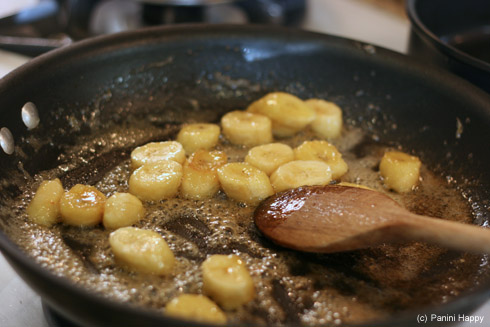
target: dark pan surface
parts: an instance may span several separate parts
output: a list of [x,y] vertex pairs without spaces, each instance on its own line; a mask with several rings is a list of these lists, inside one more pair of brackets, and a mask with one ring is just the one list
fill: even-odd
[[[487,225],[490,194],[490,154],[481,147],[490,137],[490,101],[488,96],[465,82],[442,72],[423,67],[400,55],[360,43],[322,35],[278,28],[214,26],[152,29],[90,40],[40,57],[16,71],[0,82],[0,115],[2,123],[11,129],[18,146],[14,156],[0,156],[1,203],[4,209],[0,212],[0,226],[8,235],[12,212],[5,208],[39,172],[66,164],[66,173],[60,175],[66,188],[78,182],[93,184],[99,180],[118,162],[126,159],[133,146],[144,141],[136,136],[127,143],[110,142],[112,147],[101,146],[95,153],[76,147],[119,125],[123,126],[130,120],[146,119],[158,132],[148,134],[152,138],[163,139],[172,137],[191,112],[197,120],[218,121],[223,112],[244,107],[251,101],[270,91],[281,90],[293,93],[303,98],[318,97],[336,101],[344,110],[347,121],[367,131],[369,144],[400,144],[418,154],[431,170],[448,178],[448,182],[464,189],[464,194],[469,197],[475,223]],[[55,276],[26,256],[3,234],[0,240],[4,253],[24,278],[58,310],[85,325],[102,326],[111,324],[148,325],[160,324],[169,318],[116,303],[72,285],[68,280]],[[485,257],[477,261],[483,266],[474,271],[472,277],[482,286],[469,289],[469,294],[428,310],[446,313],[463,312],[475,307],[485,296],[488,273]],[[40,109],[41,125],[31,132],[26,132],[19,117],[20,108],[27,101],[33,101]],[[348,275],[352,265],[362,253],[321,257],[328,264],[338,264],[343,273]],[[405,323],[408,327],[415,323],[413,312],[378,325]],[[446,269],[459,254],[449,252],[440,258],[440,269]],[[78,161],[74,167],[68,163],[79,154],[91,164]],[[169,325],[190,324],[168,320]]]

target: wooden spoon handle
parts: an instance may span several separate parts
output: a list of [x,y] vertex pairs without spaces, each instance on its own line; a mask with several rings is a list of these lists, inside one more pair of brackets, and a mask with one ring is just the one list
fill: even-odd
[[480,253],[490,253],[490,228],[486,228],[478,226],[440,219],[423,216],[419,215],[411,214],[404,222],[405,227],[413,240],[418,240],[434,244],[438,244],[449,248],[471,252]]

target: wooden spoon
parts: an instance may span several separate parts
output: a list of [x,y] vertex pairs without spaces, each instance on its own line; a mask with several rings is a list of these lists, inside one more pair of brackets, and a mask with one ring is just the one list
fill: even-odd
[[347,186],[330,185],[303,187],[276,194],[262,202],[256,210],[254,216],[256,224],[263,234],[277,244],[301,251],[326,253],[346,251],[369,247],[385,243],[396,243],[410,241],[422,241],[440,245],[454,249],[482,253],[490,253],[490,230],[482,227],[414,214],[405,209],[389,197],[377,191]]

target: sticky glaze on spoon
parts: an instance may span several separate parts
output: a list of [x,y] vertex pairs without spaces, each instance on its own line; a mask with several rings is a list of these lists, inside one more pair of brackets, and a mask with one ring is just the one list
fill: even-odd
[[331,185],[304,187],[283,192],[269,198],[258,207],[254,215],[256,225],[263,234],[278,244],[297,250],[328,253],[352,250],[374,246],[383,243],[392,243],[415,240],[437,244],[460,250],[486,253],[490,253],[490,230],[469,225],[413,214],[382,193],[372,190],[345,186]]

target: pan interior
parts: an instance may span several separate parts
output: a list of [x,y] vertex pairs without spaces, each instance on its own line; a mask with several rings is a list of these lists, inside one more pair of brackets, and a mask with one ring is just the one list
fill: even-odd
[[[239,254],[250,268],[257,292],[256,299],[239,310],[228,313],[230,321],[274,325],[360,323],[370,320],[386,319],[398,313],[445,303],[486,283],[490,275],[486,256],[466,254],[420,243],[385,245],[370,249],[336,254],[307,254],[283,249],[272,244],[258,232],[252,221],[253,208],[229,201],[223,193],[208,201],[191,201],[178,198],[146,205],[147,216],[136,226],[156,230],[165,238],[178,258],[177,270],[171,279],[127,272],[116,264],[108,246],[109,231],[101,227],[82,229],[58,225],[48,229],[28,223],[24,209],[42,180],[59,177],[66,189],[78,183],[94,185],[108,196],[117,191],[127,191],[127,181],[130,173],[129,154],[137,146],[152,141],[174,139],[183,122],[218,122],[224,112],[245,108],[250,102],[271,91],[287,91],[305,99],[314,97],[332,100],[343,107],[346,125],[343,137],[333,142],[341,150],[351,169],[343,180],[361,183],[385,191],[377,175],[377,165],[385,149],[398,149],[418,155],[424,164],[419,190],[404,196],[390,194],[415,213],[486,225],[488,218],[488,174],[478,169],[489,163],[488,157],[473,142],[489,135],[481,127],[490,125],[489,115],[470,108],[482,106],[467,97],[447,93],[451,85],[438,85],[390,62],[391,57],[360,45],[345,46],[340,41],[328,43],[291,38],[286,41],[277,36],[254,39],[246,35],[215,38],[211,35],[185,36],[174,42],[152,40],[144,44],[125,44],[114,50],[69,57],[63,62],[51,62],[40,70],[44,72],[29,82],[34,88],[15,92],[4,100],[3,109],[24,101],[34,101],[40,110],[41,126],[25,133],[12,122],[17,144],[15,155],[2,160],[0,225],[3,231],[42,266],[86,288],[114,300],[161,311],[168,300],[181,293],[199,293],[201,287],[199,265],[210,254]],[[218,147],[228,154],[231,161],[238,161],[248,150],[221,141]],[[313,135],[305,132],[283,141],[295,147]],[[9,110],[4,110],[5,121],[15,121]]]

